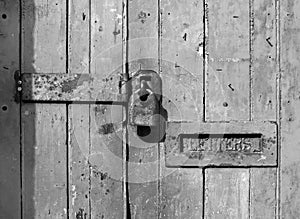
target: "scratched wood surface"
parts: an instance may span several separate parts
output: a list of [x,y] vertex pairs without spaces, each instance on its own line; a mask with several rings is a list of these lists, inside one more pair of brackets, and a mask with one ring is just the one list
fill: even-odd
[[[123,203],[123,189],[121,177],[123,173],[122,158],[122,107],[111,105],[91,105],[90,110],[90,157],[89,161],[91,166],[90,187],[90,204],[91,218],[123,218],[124,214]],[[103,1],[91,0],[91,42],[90,73],[104,79],[107,84],[113,82],[107,87],[118,93],[119,84],[119,80],[122,70],[122,19],[122,0]],[[100,98],[104,100],[109,100],[109,96],[101,93],[101,89],[95,88]],[[116,80],[111,79],[116,77]]]
[[208,54],[206,90],[207,94],[206,103],[206,119],[209,121],[249,120],[249,71],[250,60],[249,43],[249,2],[242,0],[216,0],[218,1],[207,0],[207,15],[206,20],[208,32],[208,44],[206,49]]
[[91,105],[90,116],[90,150],[89,161],[91,166],[90,187],[90,198],[91,218],[123,218],[123,186],[122,179],[123,175],[122,156],[123,119],[122,110],[122,106],[110,105]]
[[[177,169],[165,167],[163,150],[158,148],[158,144],[141,142],[134,127],[129,127],[129,212],[133,218],[199,218],[203,216],[207,218],[275,218],[277,212],[283,218],[297,218],[299,214],[299,158],[298,122],[299,94],[298,51],[300,4],[295,0],[285,0],[281,2],[281,28],[282,100],[281,105],[282,111],[278,112],[278,47],[276,27],[278,21],[278,0],[210,0],[200,1],[174,0],[146,1],[128,1],[128,68],[130,75],[140,69],[151,69],[160,73],[163,80],[164,103],[169,113],[169,120],[212,121],[275,121],[281,118],[282,148],[279,152],[279,168],[214,168],[205,170],[204,179],[201,169],[191,168]],[[124,206],[123,162],[122,151],[124,123],[122,106],[108,105],[70,105],[67,109],[64,104],[26,104],[22,106],[21,114],[22,138],[23,218],[119,218],[126,217]],[[91,73],[103,78],[114,94],[119,94],[119,80],[122,70],[123,59],[122,32],[122,1],[71,0],[48,1],[38,0],[22,0],[21,72],[40,73]],[[11,16],[18,16],[19,3],[12,1],[2,1],[0,22],[3,42],[0,47],[7,54],[0,62],[6,96],[0,97],[0,116],[1,124],[11,123],[10,128],[2,127],[5,145],[9,146],[0,156],[0,167],[10,165],[9,176],[0,168],[0,182],[6,186],[0,189],[5,196],[18,197],[8,204],[0,199],[0,218],[20,218],[20,189],[20,183],[17,179],[19,172],[19,148],[10,145],[17,145],[19,132],[6,133],[11,129],[18,130],[18,116],[11,118],[7,113],[18,115],[18,106],[13,100],[13,74],[18,67],[18,27],[17,21],[12,21]],[[98,97],[110,99],[110,94],[97,93],[90,98]],[[67,23],[69,19],[67,37]]]
[[[252,25],[250,26],[252,35],[251,36],[251,95],[251,119],[253,122],[263,120],[276,121],[278,104],[277,99],[277,88],[276,79],[278,74],[277,65],[277,43],[276,2],[273,0],[258,0],[253,2],[251,9],[251,17]],[[250,170],[250,218],[275,218],[278,195],[276,194],[277,184],[277,168],[255,168]],[[278,141],[276,141],[276,146],[278,151]]]
[[60,105],[49,105],[45,104],[36,106],[32,104],[25,104],[22,108],[22,115],[23,169],[23,218],[67,218],[67,195],[66,191],[67,187],[67,164],[66,166],[67,159],[66,154],[67,149],[66,144],[66,109]]
[[[168,121],[177,121],[181,120],[186,121],[203,121],[203,50],[204,28],[203,17],[204,13],[202,1],[177,1],[162,0],[160,3],[161,23],[160,38],[160,67],[163,86],[163,105],[168,112]],[[159,217],[164,218],[201,218],[203,211],[202,207],[203,201],[203,197],[202,193],[203,189],[203,178],[201,169],[174,169],[167,167],[165,162],[160,162],[160,208]],[[160,150],[161,161],[165,161],[165,150]]]
[[249,170],[245,169],[207,169],[205,173],[205,218],[214,218],[218,219],[229,218],[237,218],[244,219],[249,218]]
[[68,158],[69,178],[69,192],[68,190],[69,198],[69,214],[70,218],[85,218],[83,217],[89,218],[90,214],[90,166],[88,160],[90,152],[89,123],[90,125],[89,110],[89,105],[69,105],[68,108],[69,121],[68,134],[68,141],[69,154]]
[[[158,176],[158,143],[146,143],[140,140],[136,133],[136,127],[128,127],[129,137],[128,141],[129,147],[128,182],[129,180],[128,190],[131,218],[152,218],[157,217],[158,211],[158,184],[157,180]],[[151,70],[158,72],[158,1],[154,0],[145,1],[138,0],[136,1],[128,1],[128,58],[127,56],[129,73],[133,73],[140,69]]]
[[[67,218],[68,209],[67,202],[67,159],[66,130],[66,105],[44,104],[40,104],[32,105],[30,104],[23,107],[22,114],[23,157],[23,197],[24,203],[23,214],[24,218]],[[22,72],[47,73],[57,73],[66,72],[66,0],[54,1],[44,1],[40,0],[30,1],[22,1]]]
[[161,15],[160,46],[161,57],[160,64],[163,87],[163,104],[168,112],[168,120],[199,121],[203,121],[203,54],[204,26],[203,19],[204,13],[202,1],[178,1],[162,0],[160,4]]
[[[68,158],[69,178],[69,189],[68,193],[69,205],[69,218],[90,218],[91,213],[90,204],[90,165],[88,160],[90,152],[90,134],[89,130],[90,120],[89,105],[82,105],[69,105],[68,108],[69,125],[68,130],[68,144],[69,154]],[[90,73],[89,69],[90,63],[90,0],[71,0],[69,3],[68,13],[69,17],[68,22],[68,68],[67,70],[69,74]],[[78,82],[73,85],[76,86],[80,86]],[[57,92],[61,94],[64,92]]]
[[[276,14],[275,1],[247,1],[247,4],[237,1],[223,1],[212,5],[209,0],[207,5],[208,13],[207,17],[208,29],[208,65],[207,70],[208,74],[207,81],[207,119],[220,121],[233,120],[252,120],[257,121],[262,120],[266,120],[276,121],[276,103],[277,99],[276,86],[276,78],[277,74],[276,67]],[[229,212],[231,203],[223,202],[222,207],[227,206],[221,211],[217,209],[221,206],[211,204],[209,209],[205,209],[205,215],[209,214],[211,218],[225,217],[234,218],[240,218],[244,217],[259,218],[263,217],[270,218],[274,218],[276,211],[276,168],[255,168],[238,170],[232,169],[229,171],[224,169],[207,171],[206,177],[209,179],[218,176],[232,178],[233,181],[242,181],[245,177],[250,180],[246,182],[247,188],[239,188],[234,192],[225,194],[227,200],[232,200],[239,199],[233,205],[235,209],[243,209],[246,211],[240,215],[236,212]],[[205,185],[217,189],[226,190],[226,186],[222,185],[218,186],[218,182],[211,182],[211,185]],[[209,198],[212,192],[208,189],[205,204],[210,202]],[[222,22],[227,27],[222,29]],[[263,184],[259,179],[266,179]],[[225,11],[226,5],[231,7]],[[221,92],[220,95],[216,95],[216,91]],[[231,31],[235,34],[228,36]],[[217,211],[216,214],[208,211]],[[250,208],[246,208],[249,204]],[[223,71],[227,69],[230,71]]]
[[282,95],[281,104],[282,112],[281,110],[282,136],[281,143],[282,145],[280,163],[280,206],[281,218],[298,218],[300,214],[299,204],[300,205],[300,183],[299,179],[300,175],[300,137],[299,139],[300,103],[299,98],[300,88],[299,83],[300,79],[299,68],[299,49],[300,25],[299,21],[300,11],[300,5],[298,1],[289,1],[281,1],[281,20],[280,24],[281,30],[281,85]]
[[19,132],[20,128],[19,105],[14,101],[15,89],[14,72],[19,69],[19,42],[18,38],[19,34],[19,24],[18,19],[14,19],[19,16],[19,1],[6,0],[0,2],[0,35],[1,39],[0,46],[0,73],[1,77],[0,82],[0,134],[0,151],[0,192],[1,196],[0,201],[0,218],[9,218],[16,219],[21,217],[21,204],[20,199],[21,195],[20,174],[20,136]]
[[68,9],[69,15],[68,22],[69,20],[68,29],[68,44],[69,42],[68,49],[68,69],[69,73],[89,73],[89,66],[90,58],[89,60],[90,48],[90,0],[70,0]]
[[[216,1],[208,0],[206,7],[207,12],[206,17],[206,21],[208,32],[208,44],[206,48],[208,55],[206,73],[206,120],[212,121],[249,120],[249,85],[250,79],[249,75],[250,71],[249,66],[250,62],[249,29],[249,1],[245,1],[221,0]],[[205,174],[205,211],[204,213],[207,218],[249,218],[249,213],[248,207],[249,203],[249,169],[208,169]]]
[[252,9],[252,19],[253,23],[251,27],[252,35],[251,37],[252,41],[251,53],[252,57],[251,67],[252,85],[251,90],[252,120],[261,120],[265,121],[268,120],[275,121],[276,119],[277,98],[276,85],[276,79],[278,71],[276,67],[277,56],[276,51],[277,51],[276,26],[276,7],[275,0],[257,0],[253,2]]

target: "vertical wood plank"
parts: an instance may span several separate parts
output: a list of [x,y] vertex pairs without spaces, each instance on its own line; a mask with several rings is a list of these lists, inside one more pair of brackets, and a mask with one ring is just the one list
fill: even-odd
[[276,120],[277,95],[276,88],[276,75],[277,77],[276,60],[277,57],[276,52],[277,45],[276,32],[276,15],[275,0],[254,0],[253,7],[253,21],[254,21],[252,33],[253,44],[252,47],[252,73],[251,71],[252,79],[252,99],[253,109],[252,116],[253,120]]
[[29,0],[31,1],[22,0],[22,72],[51,73],[65,72],[66,60],[66,0],[49,1],[39,0]]
[[276,218],[275,213],[276,215],[276,188],[277,172],[276,168],[251,168],[250,171],[250,219],[272,218]]
[[[29,104],[22,110],[24,119],[22,117],[23,147],[24,154],[23,159],[24,172],[23,176],[24,190],[24,218],[67,218],[68,208],[68,194],[67,175],[68,171],[67,167],[68,159],[67,155],[66,134],[67,113],[65,105],[47,104],[39,104],[31,105]],[[51,1],[35,0],[30,1],[24,0],[22,2],[22,72],[43,73],[55,73],[66,72],[66,0]]]
[[204,45],[203,41],[204,37],[204,21],[203,23],[204,10],[202,1],[190,1],[186,0],[182,1],[177,0],[173,1],[165,0],[161,0],[161,12],[161,59],[160,63],[161,67],[161,75],[163,83],[163,104],[167,111],[169,120],[198,121],[203,120],[203,53]]
[[[276,62],[277,57],[276,20],[276,5],[274,0],[254,0],[252,7],[252,15],[253,23],[251,36],[252,40],[252,60],[251,67],[252,84],[251,88],[252,108],[251,117],[254,121],[261,120],[270,120],[275,121],[278,106],[277,102],[276,79],[277,75]],[[275,218],[276,210],[276,200],[277,172],[275,168],[251,168],[250,173],[250,218]]]
[[19,40],[20,20],[18,19],[20,11],[20,5],[18,0],[6,0],[0,2],[0,74],[1,76],[0,83],[0,135],[0,192],[1,196],[0,201],[0,218],[9,218],[16,219],[21,217],[21,199],[20,160],[20,126],[19,105],[14,101],[15,87],[14,72],[19,69]]
[[90,150],[89,125],[89,105],[69,105],[69,128],[68,132],[69,136],[69,206],[69,218],[89,218],[90,212],[90,171],[88,159]]
[[245,169],[207,169],[205,175],[205,200],[205,218],[216,218],[221,219],[225,218],[238,219],[249,219],[249,170]]
[[300,2],[293,0],[287,0],[283,1],[280,1],[280,14],[281,50],[280,60],[281,68],[281,146],[280,169],[280,213],[281,218],[297,218],[300,214],[300,179],[300,142],[299,133],[300,111],[300,100],[299,96],[300,92],[300,75],[299,71],[300,65],[300,59],[299,54],[300,48],[299,44],[300,32],[300,24],[299,20],[300,14]]
[[90,36],[90,7],[89,0],[69,0],[69,20],[68,18],[69,23],[68,28],[69,26],[69,45],[68,50],[69,58],[68,63],[69,61],[69,73],[89,73],[89,54],[90,40],[89,42]]
[[[123,62],[122,55],[122,0],[104,0],[106,1],[91,0],[91,74],[100,74],[103,78],[107,77],[109,78],[111,74],[117,74],[121,72]],[[118,84],[114,85],[118,87]]]
[[[69,187],[69,218],[90,218],[90,166],[88,161],[88,157],[90,152],[90,136],[89,129],[90,121],[89,105],[69,105]],[[68,53],[68,73],[89,73],[90,55],[90,0],[69,0],[69,16]]]
[[90,157],[89,161],[91,165],[91,192],[90,196],[91,202],[91,218],[123,218],[123,186],[122,179],[123,175],[122,170],[122,141],[123,133],[122,135],[123,127],[122,106],[112,105],[91,105],[91,125],[90,123],[91,141]]
[[[239,1],[227,0],[216,0],[218,1],[206,0],[206,7],[207,12],[206,17],[208,36],[206,50],[207,55],[206,66],[206,120],[211,121],[215,121],[250,120],[250,101],[249,97],[250,77],[250,38],[249,34],[250,30],[250,1],[238,0]],[[205,217],[210,218],[249,218],[249,186],[250,178],[248,169],[229,169],[207,169],[205,176]]]
[[[137,132],[136,127],[129,127],[129,155],[128,180],[129,182],[128,189],[131,218],[155,218],[158,214],[158,184],[157,180],[158,176],[158,143],[147,143],[140,140],[136,134]],[[128,57],[129,73],[133,73],[140,69],[153,70],[158,72],[158,1],[154,0],[142,1],[144,0],[128,1]]]
[[207,77],[206,87],[207,91],[206,102],[206,120],[213,121],[248,120],[249,118],[249,69],[250,60],[249,33],[249,1],[239,0],[207,0],[207,5],[208,15],[206,19],[208,27],[208,40],[207,51],[208,55],[207,66]]
[[24,104],[22,110],[23,156],[23,186],[24,190],[23,199],[23,218],[67,218],[67,184],[66,180],[67,176],[66,165],[67,160],[66,155],[66,108],[59,105],[51,104],[53,105],[41,104],[35,107],[33,104]]
[[152,0],[146,1],[138,0],[136,1],[129,1],[128,8],[128,52],[129,72],[131,73],[135,72],[140,69],[153,70],[158,72],[158,1]]
[[[203,74],[204,24],[203,20],[204,12],[202,1],[190,1],[186,0],[182,1],[177,0],[173,1],[166,0],[162,0],[160,4],[161,22],[161,37],[160,41],[161,55],[160,65],[163,84],[163,105],[168,112],[168,121],[174,120],[177,121],[182,120],[199,121],[203,121]],[[201,169],[173,169],[166,167],[164,162],[161,162],[160,173],[160,199],[159,218],[202,218],[203,214],[203,179]],[[164,149],[160,151],[161,161],[164,161]]]
[[[124,214],[123,203],[123,198],[122,167],[122,114],[122,106],[98,105],[91,105],[91,122],[90,126],[91,134],[91,153],[90,157],[91,171],[91,218],[123,218]],[[121,74],[123,61],[122,44],[122,27],[123,23],[122,10],[122,0],[104,0],[106,1],[91,0],[91,74],[97,74],[102,76],[104,80],[110,79],[114,75]],[[112,89],[118,88],[119,84],[111,84]],[[114,127],[114,122],[118,122],[118,127]],[[117,113],[113,115],[109,113]]]
[[190,219],[202,218],[203,214],[203,186],[202,169],[183,169],[176,169],[166,176],[162,176],[161,189],[160,218],[192,218]]

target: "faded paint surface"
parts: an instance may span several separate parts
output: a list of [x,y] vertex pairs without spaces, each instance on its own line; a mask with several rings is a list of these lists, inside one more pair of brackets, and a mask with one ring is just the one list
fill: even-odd
[[[66,124],[68,119],[66,105],[46,104],[30,104],[22,106],[22,142],[23,162],[22,166],[23,172],[23,218],[67,218],[68,214],[68,183],[67,175],[68,171],[67,162],[67,133]],[[22,38],[22,60],[21,73],[27,72],[36,73],[57,73],[66,72],[66,0],[54,1],[32,0],[22,0]]]
[[[134,218],[199,218],[203,216],[207,218],[297,218],[299,214],[300,197],[299,122],[299,50],[299,15],[300,5],[294,0],[277,1],[273,0],[220,0],[190,1],[186,0],[128,1],[128,7],[121,0],[107,1],[59,1],[23,0],[22,5],[22,64],[21,68],[23,75],[23,101],[49,101],[50,104],[26,104],[22,106],[21,124],[18,120],[18,105],[13,102],[14,84],[13,73],[18,67],[18,23],[10,17],[19,17],[18,4],[14,1],[1,1],[1,30],[1,69],[4,95],[1,96],[1,117],[4,143],[1,147],[1,168],[10,165],[11,169],[0,171],[3,196],[16,197],[9,207],[4,199],[0,200],[1,218],[20,218],[19,147],[13,147],[19,143],[18,125],[22,126],[22,161],[23,218],[71,218],[98,217],[124,218],[129,214]],[[181,130],[168,129],[166,143],[144,143],[137,135],[137,126],[128,126],[128,143],[126,138],[122,106],[98,105],[87,105],[87,101],[102,101],[110,104],[114,101],[123,101],[119,82],[122,77],[122,65],[127,61],[130,76],[140,69],[149,69],[158,72],[162,79],[163,106],[167,109],[169,121],[178,126],[180,121],[200,123],[200,128],[181,124]],[[261,154],[250,157],[243,152],[225,153],[215,150],[209,155],[201,151],[200,143],[186,137],[179,146],[179,134],[220,134],[215,132],[231,134],[262,134],[251,139],[256,148],[260,141],[265,148]],[[125,172],[123,147],[126,143],[130,144],[128,155],[129,164],[127,176]],[[58,105],[50,102],[78,101],[79,105]],[[217,164],[219,168],[190,168]],[[222,165],[243,166],[247,168],[222,168]],[[279,48],[278,22],[280,22],[281,43]],[[123,183],[125,174],[129,181],[128,186]],[[128,48],[123,47],[122,41],[128,40]],[[215,146],[220,148],[221,143],[213,140]],[[128,28],[124,22],[123,18],[128,19]],[[229,142],[239,141],[237,137]],[[279,20],[279,4],[281,8]],[[181,167],[176,169],[169,166]]]
[[298,1],[281,1],[281,57],[281,84],[282,94],[281,105],[282,109],[281,114],[282,129],[281,143],[282,143],[280,163],[280,195],[281,201],[280,206],[281,218],[287,219],[299,217],[300,213],[299,205],[300,205],[300,153],[300,140],[299,136],[300,108],[300,88],[299,84],[300,80],[299,67],[299,41],[300,33],[299,29],[300,25],[299,21],[300,11],[300,5]]
[[18,19],[14,19],[20,16],[19,15],[20,1],[14,0],[4,0],[0,2],[0,94],[0,171],[0,218],[6,218],[17,219],[21,217],[21,192],[20,165],[21,161],[20,142],[20,126],[19,105],[14,101],[15,97],[15,91],[14,72],[19,69],[19,33],[20,31]]

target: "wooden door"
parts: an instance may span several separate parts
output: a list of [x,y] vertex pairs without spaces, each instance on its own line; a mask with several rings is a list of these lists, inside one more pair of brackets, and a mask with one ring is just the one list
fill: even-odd
[[[294,0],[144,0],[1,0],[0,5],[0,69],[1,73],[0,120],[1,131],[0,168],[0,218],[231,218],[298,218],[300,197],[299,182],[300,171],[299,140],[299,63],[299,4]],[[166,136],[163,142],[145,142],[137,133],[137,127],[128,123],[128,94],[130,81],[139,70],[152,70],[158,73],[162,81],[162,107],[167,111],[168,117],[161,117],[161,121],[166,123]]]

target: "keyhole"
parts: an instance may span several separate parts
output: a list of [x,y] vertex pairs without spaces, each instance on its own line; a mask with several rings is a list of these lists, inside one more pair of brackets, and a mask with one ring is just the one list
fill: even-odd
[[149,93],[145,93],[147,94],[144,94],[139,97],[141,101],[146,101],[148,99]]
[[137,135],[140,137],[145,137],[149,135],[150,135],[151,131],[151,127],[149,126],[137,126]]

